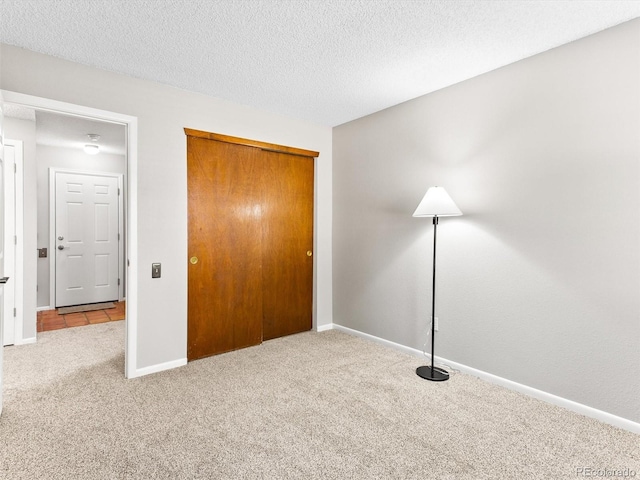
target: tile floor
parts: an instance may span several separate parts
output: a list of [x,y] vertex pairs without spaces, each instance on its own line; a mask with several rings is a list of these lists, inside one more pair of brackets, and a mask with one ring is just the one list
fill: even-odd
[[109,309],[85,312],[74,313],[63,315],[58,314],[56,310],[41,311],[37,313],[37,332],[41,332],[66,328],[107,322],[121,320],[125,319],[125,301],[121,302],[114,302],[115,307]]

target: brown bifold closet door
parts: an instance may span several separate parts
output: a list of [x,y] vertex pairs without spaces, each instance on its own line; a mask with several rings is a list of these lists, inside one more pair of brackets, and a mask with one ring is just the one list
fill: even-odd
[[313,267],[313,162],[318,153],[216,134],[186,129],[187,137],[188,209],[188,359],[192,360],[257,344],[261,341],[312,329]]

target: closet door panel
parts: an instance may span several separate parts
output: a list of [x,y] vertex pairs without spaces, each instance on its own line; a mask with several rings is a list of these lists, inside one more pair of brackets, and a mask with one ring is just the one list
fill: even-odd
[[188,304],[188,359],[191,360],[262,343],[262,239],[259,206],[262,200],[262,185],[255,180],[262,177],[262,162],[257,158],[259,149],[192,137],[188,137],[188,233],[189,237]]
[[265,220],[262,225],[263,269],[263,337],[266,340],[312,329],[313,271],[313,206],[314,162],[313,158],[295,155],[271,152],[263,152],[262,158],[267,166],[264,185],[264,198],[263,207]]

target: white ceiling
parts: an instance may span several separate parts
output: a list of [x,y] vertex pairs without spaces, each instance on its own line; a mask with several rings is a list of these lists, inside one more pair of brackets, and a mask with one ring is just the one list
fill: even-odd
[[69,60],[213,96],[329,126],[334,126],[453,84],[640,16],[640,1],[614,0],[297,0],[0,0],[0,41]]
[[[100,152],[104,153],[122,155],[126,155],[126,130],[125,125],[89,119],[87,118],[60,114],[47,111],[36,111],[36,144],[81,149],[87,144],[97,143],[100,147]],[[96,134],[101,136],[97,142],[93,142],[88,138],[88,134]]]
[[3,114],[7,117],[35,122],[36,128],[36,144],[82,150],[84,145],[94,143],[89,139],[88,134],[96,134],[100,136],[99,140],[95,142],[99,145],[101,153],[120,155],[126,155],[126,129],[124,125],[47,111],[35,110],[17,105],[5,104]]

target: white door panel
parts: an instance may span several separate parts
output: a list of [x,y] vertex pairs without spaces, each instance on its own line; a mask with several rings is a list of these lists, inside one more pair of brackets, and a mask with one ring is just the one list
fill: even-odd
[[2,259],[2,268],[1,277],[9,277],[11,280],[5,284],[2,293],[3,314],[2,323],[2,346],[14,344],[15,332],[14,310],[16,306],[14,302],[15,296],[15,232],[15,150],[14,146],[4,145],[4,157],[2,161],[3,206],[2,210],[3,220],[3,247],[0,255]]
[[56,307],[118,300],[119,295],[118,278],[119,254],[118,177],[57,172],[55,176],[56,200],[55,214],[56,262]]
[[[4,208],[5,204],[4,185],[4,176],[2,173],[4,166],[4,150],[3,146],[4,142],[3,119],[3,115],[2,111],[3,103],[2,93],[0,90],[0,178],[0,230],[2,233],[0,236],[0,277],[4,272]],[[4,303],[5,299],[3,291],[4,287],[0,284],[0,415],[2,414],[3,402],[3,335],[2,328],[4,313]]]

